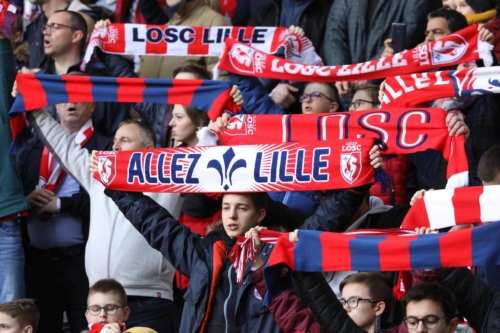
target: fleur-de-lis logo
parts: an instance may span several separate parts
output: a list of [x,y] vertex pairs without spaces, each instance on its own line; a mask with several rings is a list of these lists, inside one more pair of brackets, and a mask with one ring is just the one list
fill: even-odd
[[224,172],[223,170],[220,161],[215,159],[209,161],[207,168],[213,168],[218,171],[221,179],[221,187],[225,181],[227,182],[223,187],[226,192],[229,188],[229,185],[227,183],[229,180],[229,183],[232,187],[232,175],[237,169],[242,168],[246,168],[247,166],[246,161],[242,159],[237,160],[231,163],[236,155],[231,147],[223,154]]

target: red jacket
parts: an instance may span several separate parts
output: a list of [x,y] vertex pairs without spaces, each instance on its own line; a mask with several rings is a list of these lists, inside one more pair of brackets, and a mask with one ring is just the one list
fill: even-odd
[[401,154],[384,162],[384,168],[391,177],[392,180],[390,188],[383,194],[380,183],[376,183],[370,188],[370,196],[376,196],[383,200],[385,205],[408,204],[407,192],[406,191],[407,176],[410,170],[411,162],[409,156]]

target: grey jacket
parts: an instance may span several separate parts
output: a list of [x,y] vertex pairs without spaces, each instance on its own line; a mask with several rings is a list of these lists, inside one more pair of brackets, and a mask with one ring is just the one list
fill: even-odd
[[391,26],[392,22],[406,23],[407,27],[406,34],[406,49],[412,48],[424,40],[424,34],[427,22],[427,15],[432,11],[441,7],[441,0],[379,0],[374,12],[371,27],[367,23],[367,15],[369,0],[335,0],[331,8],[328,16],[323,48],[326,64],[331,66],[336,65],[354,64],[380,58],[385,47],[384,40],[390,37]]
[[[88,169],[89,161],[89,153],[74,142],[73,138],[44,110],[39,110],[27,114],[32,126],[36,130],[38,135],[66,172],[79,182],[82,187],[89,193],[91,199],[90,228],[85,257],[86,272],[91,285],[102,278],[114,278],[123,285],[128,295],[138,296],[159,297],[173,300],[172,283],[175,270],[165,259],[160,252],[153,249],[144,238],[126,219],[116,206],[104,193],[105,188],[101,183],[94,179]],[[148,193],[150,197],[178,218],[181,204],[178,194]]]

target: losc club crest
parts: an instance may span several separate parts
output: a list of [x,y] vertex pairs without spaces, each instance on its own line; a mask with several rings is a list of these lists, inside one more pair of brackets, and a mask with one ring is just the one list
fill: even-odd
[[361,172],[362,165],[361,162],[361,152],[357,151],[358,152],[345,153],[341,154],[341,162],[340,166],[341,170],[341,174],[345,181],[351,184],[358,178]]
[[230,135],[246,135],[247,133],[247,127],[245,121],[245,115],[236,115],[230,119],[225,129],[224,133]]
[[116,175],[116,156],[114,155],[109,155],[107,156],[99,156],[98,159],[98,173],[101,179],[102,183],[106,184],[104,185],[109,185],[114,179]]
[[232,65],[240,71],[245,73],[254,74],[255,72],[255,68],[253,58],[254,54],[254,50],[244,45],[239,44],[235,44],[232,48],[229,53],[229,58]]
[[462,37],[458,35],[454,34],[447,37],[452,39],[451,40],[443,41],[438,40],[434,45],[431,51],[431,57],[433,65],[437,65],[451,63],[456,61],[462,57],[465,53],[468,47],[467,41]]

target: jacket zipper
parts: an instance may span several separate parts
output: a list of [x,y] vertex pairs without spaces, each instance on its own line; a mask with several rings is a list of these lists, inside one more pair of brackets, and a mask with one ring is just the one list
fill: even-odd
[[227,308],[232,292],[233,287],[231,281],[231,270],[232,272],[231,266],[228,270],[228,275],[229,285],[230,287],[229,294],[225,302],[224,303],[224,317],[226,326],[225,331],[227,333],[228,331],[228,321]]

